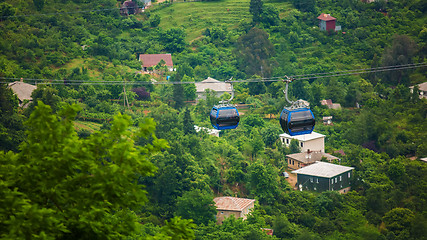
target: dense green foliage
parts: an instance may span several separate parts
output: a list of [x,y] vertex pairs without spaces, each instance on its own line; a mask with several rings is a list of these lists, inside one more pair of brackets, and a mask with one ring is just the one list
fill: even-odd
[[[412,93],[408,87],[427,80],[425,68],[418,68],[299,80],[290,85],[290,98],[308,100],[317,121],[315,131],[326,135],[326,152],[345,151],[340,163],[355,168],[352,180],[352,191],[345,195],[334,192],[313,193],[296,191],[282,175],[287,168],[285,155],[301,151],[297,140],[287,148],[278,140],[281,129],[276,119],[286,102],[283,95],[285,85],[282,81],[234,83],[234,103],[243,103],[239,128],[229,131],[222,131],[219,138],[194,129],[194,125],[210,128],[208,112],[219,100],[211,90],[194,105],[187,103],[196,99],[195,84],[151,84],[151,82],[197,82],[208,78],[241,80],[257,78],[280,78],[286,75],[313,74],[424,62],[427,54],[427,6],[423,0],[377,1],[369,4],[353,0],[279,1],[267,0],[180,2],[156,4],[139,15],[120,16],[117,0],[54,0],[14,1],[4,0],[0,4],[0,81],[9,82],[22,78],[29,83],[39,83],[32,102],[27,109],[18,108],[18,99],[1,83],[0,90],[0,237],[8,239],[46,238],[51,239],[400,239],[423,239],[427,235],[426,204],[427,165],[417,159],[427,156],[427,101],[418,97],[417,88]],[[256,206],[246,220],[229,218],[221,225],[216,225],[213,199],[217,196],[234,196],[257,199]],[[135,74],[142,69],[137,55],[171,52],[176,72],[168,72],[162,61],[152,68],[160,74]],[[322,13],[330,13],[342,28],[340,32],[323,32],[319,30],[317,17]],[[76,132],[74,118],[98,126]],[[319,104],[323,98],[342,105],[343,109],[333,110]],[[325,116],[333,116],[333,126],[324,126],[320,120]],[[261,228],[274,228],[274,236],[267,236]]]

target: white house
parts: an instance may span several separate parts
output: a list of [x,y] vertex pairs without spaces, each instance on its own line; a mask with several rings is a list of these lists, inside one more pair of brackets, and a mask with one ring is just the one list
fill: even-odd
[[324,147],[325,149],[324,143],[325,135],[319,133],[313,132],[310,134],[301,135],[293,136],[288,135],[290,134],[284,133],[279,135],[280,139],[282,143],[289,147],[290,144],[292,139],[296,139],[299,143],[299,147],[301,148],[301,152],[308,152],[309,150],[313,152],[325,152]]
[[227,92],[231,95],[233,92],[231,83],[227,83],[225,82],[219,81],[210,77],[209,77],[203,81],[195,83],[196,87],[197,100],[198,99],[206,99],[206,95],[205,93],[206,89],[209,89],[215,91],[217,97],[219,97],[223,94]]

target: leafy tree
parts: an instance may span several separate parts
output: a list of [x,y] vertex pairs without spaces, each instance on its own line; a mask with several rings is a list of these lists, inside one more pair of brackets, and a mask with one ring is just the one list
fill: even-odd
[[34,6],[36,7],[37,11],[41,11],[44,7],[45,3],[45,0],[33,0]]
[[[192,220],[181,219],[180,217],[175,217],[171,219],[169,220],[171,221],[165,221],[165,225],[162,229],[162,234],[163,232],[166,236],[170,236],[172,240],[174,240],[195,239],[195,234],[193,229],[196,228],[196,227]],[[160,238],[157,239],[161,239],[165,237],[163,236],[155,236]]]
[[172,28],[164,32],[160,31],[158,40],[165,46],[165,50],[172,53],[179,52],[183,51],[186,46],[185,39],[185,32],[183,29],[179,28]]
[[183,130],[184,134],[191,134],[195,133],[194,124],[194,122],[191,117],[190,111],[187,107],[184,112],[183,123]]
[[291,224],[286,216],[287,215],[282,214],[275,217],[273,224],[274,235],[282,239],[290,239],[296,236],[298,232],[298,228],[292,223]]
[[273,56],[274,52],[274,47],[269,38],[268,33],[261,29],[254,27],[246,34],[241,36],[237,41],[237,45],[235,53],[238,61],[238,65],[241,71],[245,72],[247,75],[252,76],[256,74],[263,77],[267,77],[271,76],[271,67],[269,59]]
[[159,25],[161,21],[161,17],[159,15],[155,14],[155,15],[150,16],[149,22],[151,27],[154,28],[155,28]]
[[139,100],[146,100],[144,101],[150,100],[150,92],[147,91],[145,87],[137,87],[139,88],[135,88],[131,90],[136,93],[138,101]]
[[0,151],[7,151],[11,150],[13,151],[17,151],[19,145],[25,138],[23,121],[24,117],[18,113],[18,100],[16,96],[14,96],[12,90],[8,88],[4,84],[0,84]]
[[58,95],[58,90],[49,86],[40,87],[40,85],[38,88],[34,90],[31,96],[33,100],[33,101],[28,107],[25,111],[25,115],[29,116],[31,113],[35,108],[39,102],[40,101],[50,106],[54,113],[58,110],[60,101],[61,99]]
[[185,98],[184,93],[184,86],[181,84],[174,84],[173,87],[173,99],[175,103],[174,105],[175,109],[180,109],[183,107],[184,107],[185,102],[184,101]]
[[249,12],[252,14],[253,18],[253,22],[255,23],[259,23],[261,19],[261,15],[263,12],[263,1],[261,0],[251,0],[250,3]]
[[272,204],[275,202],[279,192],[277,181],[277,176],[275,170],[271,164],[265,165],[260,161],[256,161],[250,166],[249,177],[249,183],[251,190],[252,195],[257,199],[258,199],[261,204]]
[[3,3],[0,3],[0,16],[14,16],[16,11],[16,9],[11,5],[5,2],[1,2]]
[[278,25],[280,20],[279,15],[279,11],[274,6],[266,5],[263,8],[262,14],[261,14],[260,18],[263,25],[267,27],[276,26]]
[[215,205],[212,194],[210,194],[203,192],[198,189],[194,189],[183,194],[182,197],[178,197],[176,211],[176,215],[177,215],[185,219],[193,219],[197,225],[203,224],[207,225],[210,221],[215,221],[216,210]]
[[292,139],[290,144],[289,147],[291,154],[296,153],[300,153],[301,151],[301,149],[299,145],[299,141],[295,139]]
[[136,181],[139,176],[153,175],[155,169],[154,165],[148,161],[148,157],[153,153],[167,146],[165,141],[157,138],[153,135],[155,124],[152,119],[147,119],[136,135],[154,140],[145,146],[135,147],[130,133],[126,130],[130,124],[130,117],[119,115],[115,117],[109,131],[95,133],[86,139],[79,139],[73,127],[73,120],[79,107],[75,105],[65,107],[58,115],[52,115],[50,106],[39,102],[28,121],[28,141],[22,144],[19,153],[0,153],[2,167],[0,171],[2,196],[0,202],[1,236],[16,239],[29,238],[38,238],[55,239],[59,238],[72,239],[122,238],[133,233],[138,224],[138,219],[132,209],[138,208],[147,201],[146,193]]
[[296,0],[292,0],[292,2],[295,7],[296,8],[301,11],[308,12],[314,12],[315,10],[316,5],[316,1],[314,0],[308,0],[304,1]]
[[[382,58],[382,66],[389,66],[409,64],[413,62],[412,58],[413,58],[416,51],[417,47],[416,43],[408,36],[404,35],[395,35],[393,38],[392,44],[389,48],[385,49]],[[384,80],[388,83],[394,85],[402,84],[407,85],[409,84],[409,70],[401,70],[399,71],[389,71],[384,73]]]
[[383,220],[387,229],[392,232],[394,233],[394,235],[398,236],[398,239],[404,239],[409,237],[409,230],[412,222],[414,218],[414,214],[411,210],[404,208],[394,208],[388,212],[384,215]]

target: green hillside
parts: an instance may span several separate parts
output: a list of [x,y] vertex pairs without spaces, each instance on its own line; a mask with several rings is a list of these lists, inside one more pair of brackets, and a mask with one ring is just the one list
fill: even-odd
[[[369,3],[356,0],[232,0],[153,2],[153,6],[135,15],[120,15],[120,7],[124,0],[2,0],[0,4],[0,185],[0,239],[11,239],[294,239],[410,239],[424,239],[427,234],[426,184],[427,166],[422,160],[427,156],[427,100],[419,96],[418,85],[427,81],[427,5],[425,0],[392,0]],[[293,79],[288,88],[289,100],[306,99],[315,118],[315,132],[324,135],[324,147],[301,153],[307,136],[303,135],[303,141],[291,140],[288,145],[279,137],[286,130],[281,127],[278,117],[288,103],[283,92],[286,88],[285,79]],[[195,126],[212,129],[210,110],[221,101],[231,97],[229,93],[218,96],[211,90],[198,100],[195,84],[209,77],[222,81],[233,79],[234,101],[240,114],[238,128],[220,131],[219,137],[203,131],[196,132]],[[299,153],[306,159],[327,153],[336,157],[330,163],[351,167],[351,173],[329,177],[315,175],[299,181],[291,168],[298,166],[294,153]],[[243,198],[236,202],[255,201],[254,208],[244,211],[246,219],[230,217],[217,224],[227,212],[216,209],[213,199],[223,196]],[[162,61],[142,72],[139,54],[162,54],[171,53],[174,71],[169,71]],[[7,85],[18,80],[38,87],[31,94],[32,101],[18,99]],[[332,15],[342,30],[320,31],[318,16],[323,13]],[[334,187],[326,192],[316,187],[317,182]],[[332,124],[324,125],[323,117],[332,120]],[[336,104],[327,107],[323,102]]]

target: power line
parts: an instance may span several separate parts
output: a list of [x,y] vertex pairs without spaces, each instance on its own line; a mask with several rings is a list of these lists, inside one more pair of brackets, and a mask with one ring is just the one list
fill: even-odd
[[[238,80],[226,81],[232,83],[240,83],[263,82],[269,82],[282,81],[283,79],[290,78],[294,81],[301,80],[310,80],[333,77],[364,74],[371,73],[401,70],[419,68],[423,67],[427,67],[427,63],[425,62],[423,63],[396,65],[373,68],[358,69],[338,71],[323,73],[303,74],[301,75],[285,76],[266,78],[258,78]],[[7,80],[20,80],[28,82],[28,81],[33,82],[37,84],[57,85],[61,84],[62,85],[122,85],[124,81],[108,81],[102,80],[94,81],[86,80],[64,79],[61,80],[57,79],[47,79],[25,78],[12,78],[0,77],[0,79]],[[129,85],[145,85],[150,84],[157,85],[180,84],[193,84],[197,83],[201,84],[205,84],[204,82],[151,82],[135,81],[128,84]],[[9,83],[11,82],[1,81],[0,83]],[[206,82],[207,84],[211,84],[215,82]]]

